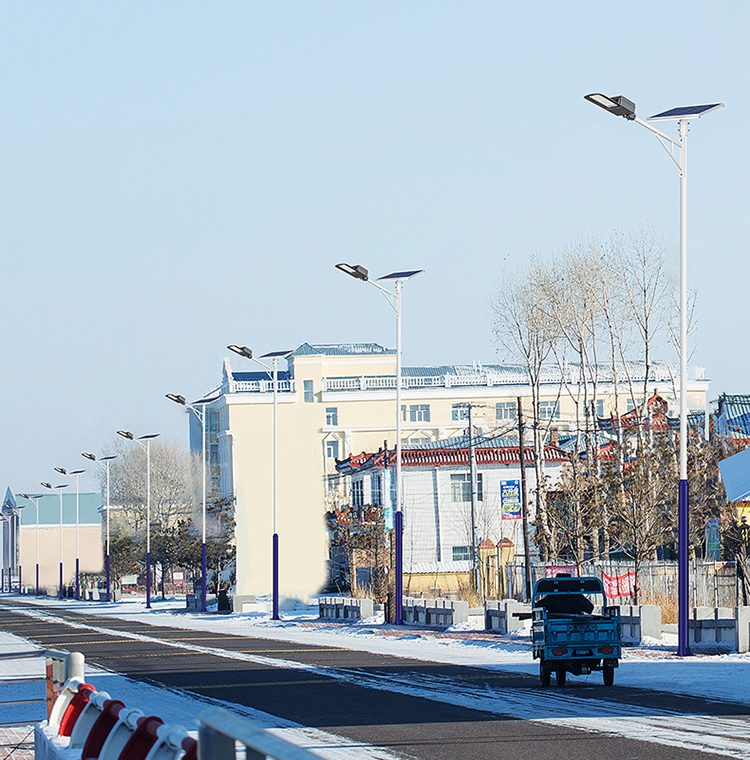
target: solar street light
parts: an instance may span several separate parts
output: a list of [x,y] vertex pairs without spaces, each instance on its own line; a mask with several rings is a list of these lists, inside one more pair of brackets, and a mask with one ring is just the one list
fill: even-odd
[[[293,352],[288,350],[272,352],[262,355],[260,359],[254,357],[252,351],[246,346],[229,345],[228,348],[238,354],[254,361],[263,367],[272,376],[273,394],[273,521],[272,548],[272,620],[279,620],[279,547],[278,524],[278,458],[277,454],[278,430],[278,359],[289,357]],[[261,360],[272,359],[272,367]]]
[[206,471],[208,464],[206,456],[206,405],[215,399],[202,399],[192,404],[187,402],[184,396],[176,394],[166,394],[167,399],[186,407],[196,414],[202,425],[202,519],[201,584],[201,611],[206,612],[207,561],[206,546]]
[[76,488],[76,560],[75,583],[76,590],[75,595],[76,600],[80,600],[80,565],[79,534],[80,517],[79,508],[79,476],[85,472],[85,470],[77,470],[68,472],[65,468],[57,468],[56,466],[55,471],[61,474],[68,476],[71,480],[75,482]]
[[58,493],[59,499],[59,599],[63,599],[63,502],[62,491],[68,484],[53,486],[47,482],[41,482],[42,486]]
[[[678,644],[677,655],[690,656],[689,639],[689,560],[688,554],[689,532],[688,482],[687,469],[687,137],[689,120],[701,117],[725,105],[718,103],[673,108],[656,114],[644,121],[636,117],[634,104],[621,96],[614,98],[596,93],[584,96],[586,100],[616,115],[621,115],[653,132],[679,170],[680,180],[680,379],[679,387],[680,407],[680,441],[678,500]],[[679,139],[675,140],[647,122],[678,121]]]
[[81,455],[90,460],[103,467],[106,472],[106,512],[107,516],[106,527],[106,598],[107,602],[111,601],[110,570],[110,511],[111,507],[110,500],[110,465],[111,461],[117,458],[117,455],[112,455],[101,457],[98,460],[94,454],[85,452]]
[[[402,371],[401,328],[401,298],[403,282],[425,271],[423,270],[411,270],[394,272],[379,278],[375,281],[369,279],[368,271],[360,265],[336,264],[336,268],[358,279],[364,280],[380,290],[396,314],[396,445],[396,508],[394,524],[395,542],[395,623],[399,625],[403,624],[402,610],[403,598],[403,519],[401,499],[401,423],[402,419],[401,408]],[[395,293],[382,286],[379,282],[394,283]]]

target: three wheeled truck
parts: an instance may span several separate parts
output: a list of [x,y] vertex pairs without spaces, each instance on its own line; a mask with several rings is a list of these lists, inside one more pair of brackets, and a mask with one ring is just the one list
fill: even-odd
[[586,675],[601,669],[605,686],[612,686],[621,653],[621,636],[620,609],[616,606],[608,606],[601,581],[595,577],[580,577],[558,576],[539,580],[535,585],[532,600],[532,633],[533,657],[539,660],[539,672],[542,686],[549,686],[552,672],[556,673],[556,683],[561,686],[565,684],[567,674]]

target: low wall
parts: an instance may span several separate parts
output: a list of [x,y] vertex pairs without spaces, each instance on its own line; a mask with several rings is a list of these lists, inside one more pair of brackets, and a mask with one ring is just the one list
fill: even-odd
[[693,608],[689,623],[689,645],[706,645],[728,650],[733,650],[742,653],[750,651],[750,607],[744,606],[733,608],[721,608],[699,607]]
[[646,637],[660,640],[662,635],[662,614],[661,607],[656,605],[620,605],[621,634],[624,639],[640,642]]
[[319,611],[319,617],[324,620],[353,621],[365,619],[373,616],[374,612],[373,600],[365,598],[356,598],[336,596],[319,597],[318,601]]
[[402,618],[404,623],[424,625],[430,627],[446,627],[463,622],[468,622],[469,608],[468,602],[459,600],[441,599],[427,599],[404,597],[402,605]]
[[516,630],[523,627],[523,621],[514,615],[514,613],[531,612],[531,606],[512,599],[506,599],[504,600],[489,600],[485,601],[484,609],[485,629],[503,634]]

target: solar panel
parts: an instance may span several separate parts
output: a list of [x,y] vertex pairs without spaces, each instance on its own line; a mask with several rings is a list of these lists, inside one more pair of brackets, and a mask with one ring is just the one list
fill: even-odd
[[287,356],[293,353],[290,349],[285,351],[281,351],[271,352],[263,355],[259,358],[267,358],[282,357]]
[[709,104],[692,106],[678,107],[662,112],[648,118],[647,121],[672,120],[680,119],[692,116],[699,118],[709,112],[724,106],[723,102],[722,103]]
[[424,270],[412,270],[408,271],[395,272],[376,279],[379,281],[402,280],[408,279],[420,273],[424,273]]

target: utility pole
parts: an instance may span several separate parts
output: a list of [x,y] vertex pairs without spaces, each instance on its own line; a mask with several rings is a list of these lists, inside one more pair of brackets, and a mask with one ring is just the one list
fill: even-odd
[[471,529],[472,559],[475,577],[475,582],[477,593],[481,598],[482,593],[481,572],[476,536],[476,485],[477,481],[476,470],[476,455],[474,443],[472,416],[472,404],[468,404],[469,455],[470,477],[471,509]]
[[531,573],[528,508],[525,468],[524,434],[524,426],[521,396],[517,398],[517,411],[519,443],[519,450],[521,481],[522,525],[524,552],[525,576],[525,600],[531,600]]

